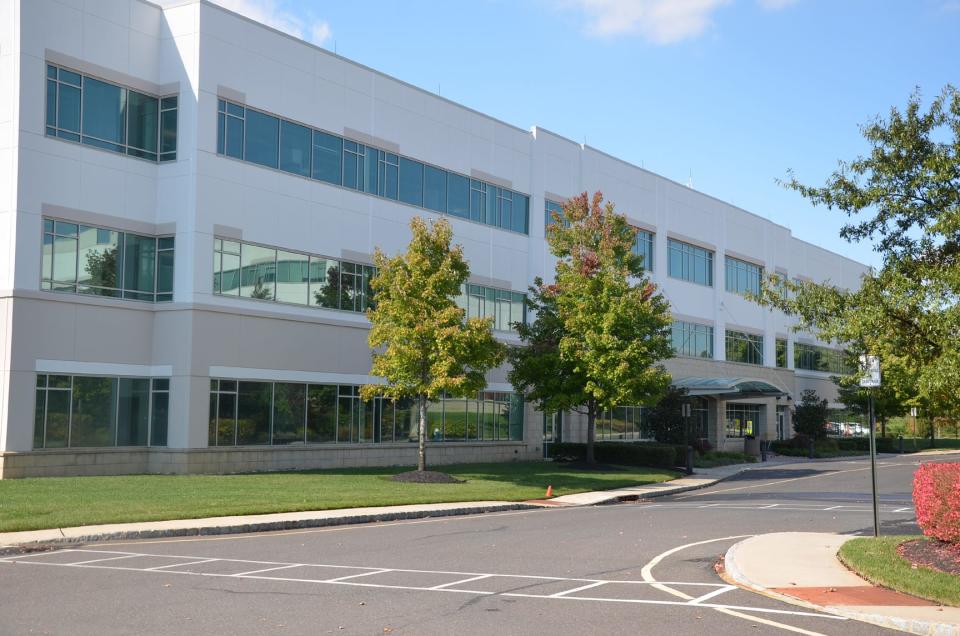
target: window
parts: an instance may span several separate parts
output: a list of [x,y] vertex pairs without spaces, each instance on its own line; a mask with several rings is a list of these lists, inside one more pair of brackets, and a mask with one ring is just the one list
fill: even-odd
[[[417,441],[418,411],[410,400],[393,401],[379,397],[367,402],[360,398],[359,386],[211,379],[208,439],[209,446],[316,444],[349,444]],[[469,399],[446,397],[428,404],[428,435],[432,441],[502,441],[523,439],[523,399],[516,393],[482,391]]]
[[713,343],[714,331],[712,326],[698,324],[680,321],[674,321],[672,325],[672,343],[675,355],[682,356],[713,358],[714,347]]
[[494,329],[504,331],[512,330],[515,323],[526,323],[526,294],[472,284],[464,284],[461,295],[456,300],[457,304],[464,310],[466,319],[478,317],[494,319]]
[[370,282],[376,270],[370,265],[342,261],[269,247],[214,238],[214,268],[213,293],[270,301],[362,312],[372,305],[372,293]]
[[632,250],[635,255],[642,257],[643,261],[643,268],[648,271],[653,271],[654,255],[654,234],[648,231],[637,229],[636,236]]
[[776,338],[776,367],[781,368],[787,368],[788,366],[787,362],[788,358],[788,340],[781,338]]
[[605,410],[596,420],[595,436],[598,441],[641,440],[652,440],[654,436],[649,417],[649,412],[646,407],[638,406],[618,406],[611,410]]
[[739,331],[726,330],[726,360],[732,362],[738,362],[750,364],[763,365],[763,336],[750,334]]
[[159,97],[146,94],[53,65],[47,65],[46,116],[46,135],[84,144],[157,162],[176,160],[177,117],[178,101],[177,96]]
[[[218,102],[217,153],[286,172],[465,219],[525,234],[529,232],[529,196],[373,147],[221,99]],[[48,134],[70,138],[79,141],[78,129],[73,117],[73,98],[79,99],[80,84],[72,84],[72,75],[59,80],[55,72],[48,86]],[[176,97],[162,99],[160,105],[161,161],[170,150],[162,141],[172,136],[175,151],[176,116]],[[75,120],[79,122],[80,104],[77,100]],[[62,110],[62,125],[56,122]]]
[[156,302],[173,300],[174,238],[145,236],[53,219],[45,218],[42,251],[41,289]]
[[761,406],[759,405],[728,403],[726,407],[726,424],[725,429],[726,437],[739,438],[759,435],[762,427],[761,412]]
[[563,225],[568,228],[569,222],[564,218],[563,211],[563,206],[559,203],[554,202],[549,200],[545,200],[545,227],[547,228],[559,221]]
[[854,372],[854,367],[846,361],[845,351],[804,343],[795,342],[794,347],[794,357],[795,369],[802,370],[820,371],[840,375],[847,375]]
[[36,388],[34,448],[141,446],[167,446],[167,419],[169,399],[169,379],[57,375],[38,374]]
[[671,277],[707,286],[713,286],[713,259],[714,255],[712,251],[673,239],[668,239],[668,272]]
[[726,275],[726,291],[741,294],[749,294],[759,295],[760,289],[760,283],[763,273],[763,268],[758,265],[728,256],[727,255],[725,271]]

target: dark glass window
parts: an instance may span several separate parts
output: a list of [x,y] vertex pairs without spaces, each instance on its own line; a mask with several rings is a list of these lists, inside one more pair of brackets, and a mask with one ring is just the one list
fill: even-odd
[[726,360],[729,361],[750,364],[763,365],[764,358],[763,353],[763,336],[750,334],[739,331],[726,330]]
[[268,382],[238,382],[237,405],[237,445],[257,445],[270,443],[270,429],[272,394],[272,384]]
[[284,383],[276,382],[274,386],[272,443],[276,445],[280,444],[303,443],[305,439],[306,385],[298,383]]
[[447,173],[440,169],[430,166],[424,166],[425,171],[424,202],[424,207],[440,212],[446,212],[447,182]]
[[244,160],[270,167],[277,168],[278,164],[278,151],[279,119],[253,110],[247,108],[245,117],[246,131],[244,150]]
[[341,160],[343,149],[343,141],[338,137],[319,131],[313,131],[313,166],[312,178],[339,185],[342,181]]
[[469,178],[453,173],[447,173],[447,201],[446,210],[448,214],[463,218],[469,218],[470,210],[470,203],[469,199],[470,193]]
[[424,166],[420,163],[400,156],[399,161],[399,200],[409,204],[421,207],[423,206],[423,174]]
[[83,120],[82,124],[83,142],[95,146],[123,153],[125,141],[125,128],[126,92],[120,87],[88,77],[83,77],[82,102]]
[[130,90],[128,93],[127,116],[128,144],[128,154],[156,161],[159,137],[158,129],[159,121],[159,99]]
[[280,127],[280,157],[279,166],[281,170],[307,177],[311,175],[311,129],[282,119]]

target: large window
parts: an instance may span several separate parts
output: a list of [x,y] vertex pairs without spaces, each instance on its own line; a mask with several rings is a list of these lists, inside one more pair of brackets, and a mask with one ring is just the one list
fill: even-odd
[[145,236],[54,219],[43,219],[44,229],[42,252],[41,289],[156,302],[173,300],[174,237]]
[[759,295],[760,289],[760,284],[763,273],[763,268],[758,265],[732,257],[727,256],[725,261],[726,285],[726,291],[741,294],[752,293],[750,294]]
[[680,321],[673,321],[671,334],[673,348],[676,355],[683,356],[713,358],[714,350],[713,340],[714,336],[714,330],[712,326],[698,324]]
[[654,438],[649,416],[649,411],[645,407],[637,406],[618,406],[611,410],[605,410],[598,418],[595,424],[595,436],[597,440],[649,440]]
[[141,446],[167,446],[167,416],[169,408],[169,380],[164,378],[146,378],[54,375],[38,374],[36,388],[34,448]]
[[732,362],[737,362],[750,364],[763,365],[763,336],[750,334],[739,331],[726,330],[726,360]]
[[569,221],[564,217],[562,204],[548,200],[545,200],[545,227],[548,228],[555,223],[557,218],[560,218],[560,223],[566,227],[569,227]]
[[788,341],[784,338],[776,338],[776,367],[781,368],[788,368]]
[[318,130],[266,113],[221,99],[218,103],[217,153],[392,200],[525,234],[529,231],[529,197],[518,192],[436,167],[381,149]]
[[643,268],[648,271],[653,271],[654,255],[654,234],[648,231],[637,229],[635,241],[632,249],[633,253],[643,258]]
[[481,317],[494,319],[494,329],[504,331],[512,330],[514,323],[526,323],[525,294],[494,288],[471,284],[465,284],[462,289],[462,295],[457,298],[457,303],[466,313],[467,318]]
[[84,144],[153,161],[171,161],[176,159],[178,96],[156,97],[52,65],[47,65],[46,116],[46,135]]
[[[361,399],[358,385],[337,385],[212,379],[211,383],[208,442],[211,446],[315,444],[328,443],[350,444],[417,441],[419,413],[411,400],[392,401],[380,397],[368,402]],[[444,398],[428,403],[428,438],[433,441],[492,441],[523,440],[523,400],[517,393],[481,391],[475,398]]]
[[806,343],[794,342],[794,357],[795,369],[826,372],[841,375],[847,375],[854,372],[853,368],[847,361],[844,351]]
[[748,436],[756,436],[760,434],[762,422],[761,417],[761,406],[759,405],[728,403],[726,407],[726,424],[725,429],[726,437],[740,438]]
[[375,272],[373,266],[283,250],[271,247],[216,238],[214,242],[214,271],[213,290],[215,294],[236,296],[294,304],[358,312],[364,312],[371,304],[370,282]]
[[672,239],[668,239],[668,276],[707,286],[713,286],[713,262],[714,254],[710,250]]

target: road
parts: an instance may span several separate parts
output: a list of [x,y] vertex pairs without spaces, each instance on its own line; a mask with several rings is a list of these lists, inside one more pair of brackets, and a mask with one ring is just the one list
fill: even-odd
[[[871,532],[869,462],[861,460],[801,463],[754,470],[706,489],[651,501],[589,508],[548,509],[270,533],[89,544],[66,550],[18,555],[0,560],[0,585],[3,591],[2,634],[687,634],[802,633],[855,635],[885,633],[876,627],[806,610],[727,585],[714,571],[714,564],[730,545],[751,534],[779,531]],[[912,474],[919,461],[959,461],[960,454],[886,459],[878,463],[883,533],[917,533],[910,496]]]

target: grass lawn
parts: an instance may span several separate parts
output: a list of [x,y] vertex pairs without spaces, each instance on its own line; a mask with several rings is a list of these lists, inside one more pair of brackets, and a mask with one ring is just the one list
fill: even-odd
[[915,536],[892,536],[876,538],[859,538],[848,541],[840,548],[839,557],[842,562],[865,579],[892,589],[947,605],[960,606],[960,577],[955,576],[921,567],[914,569],[910,562],[900,556],[897,552],[897,547],[900,543],[919,538]]
[[94,477],[13,479],[0,481],[0,532],[110,523],[391,505],[486,500],[519,501],[543,497],[548,484],[553,486],[554,496],[665,481],[679,476],[675,472],[661,469],[628,467],[616,472],[581,471],[550,462],[528,462],[520,463],[470,464],[432,467],[467,481],[460,484],[423,484],[394,482],[388,476],[410,469],[404,467],[347,469],[297,472],[226,475],[149,475]]

